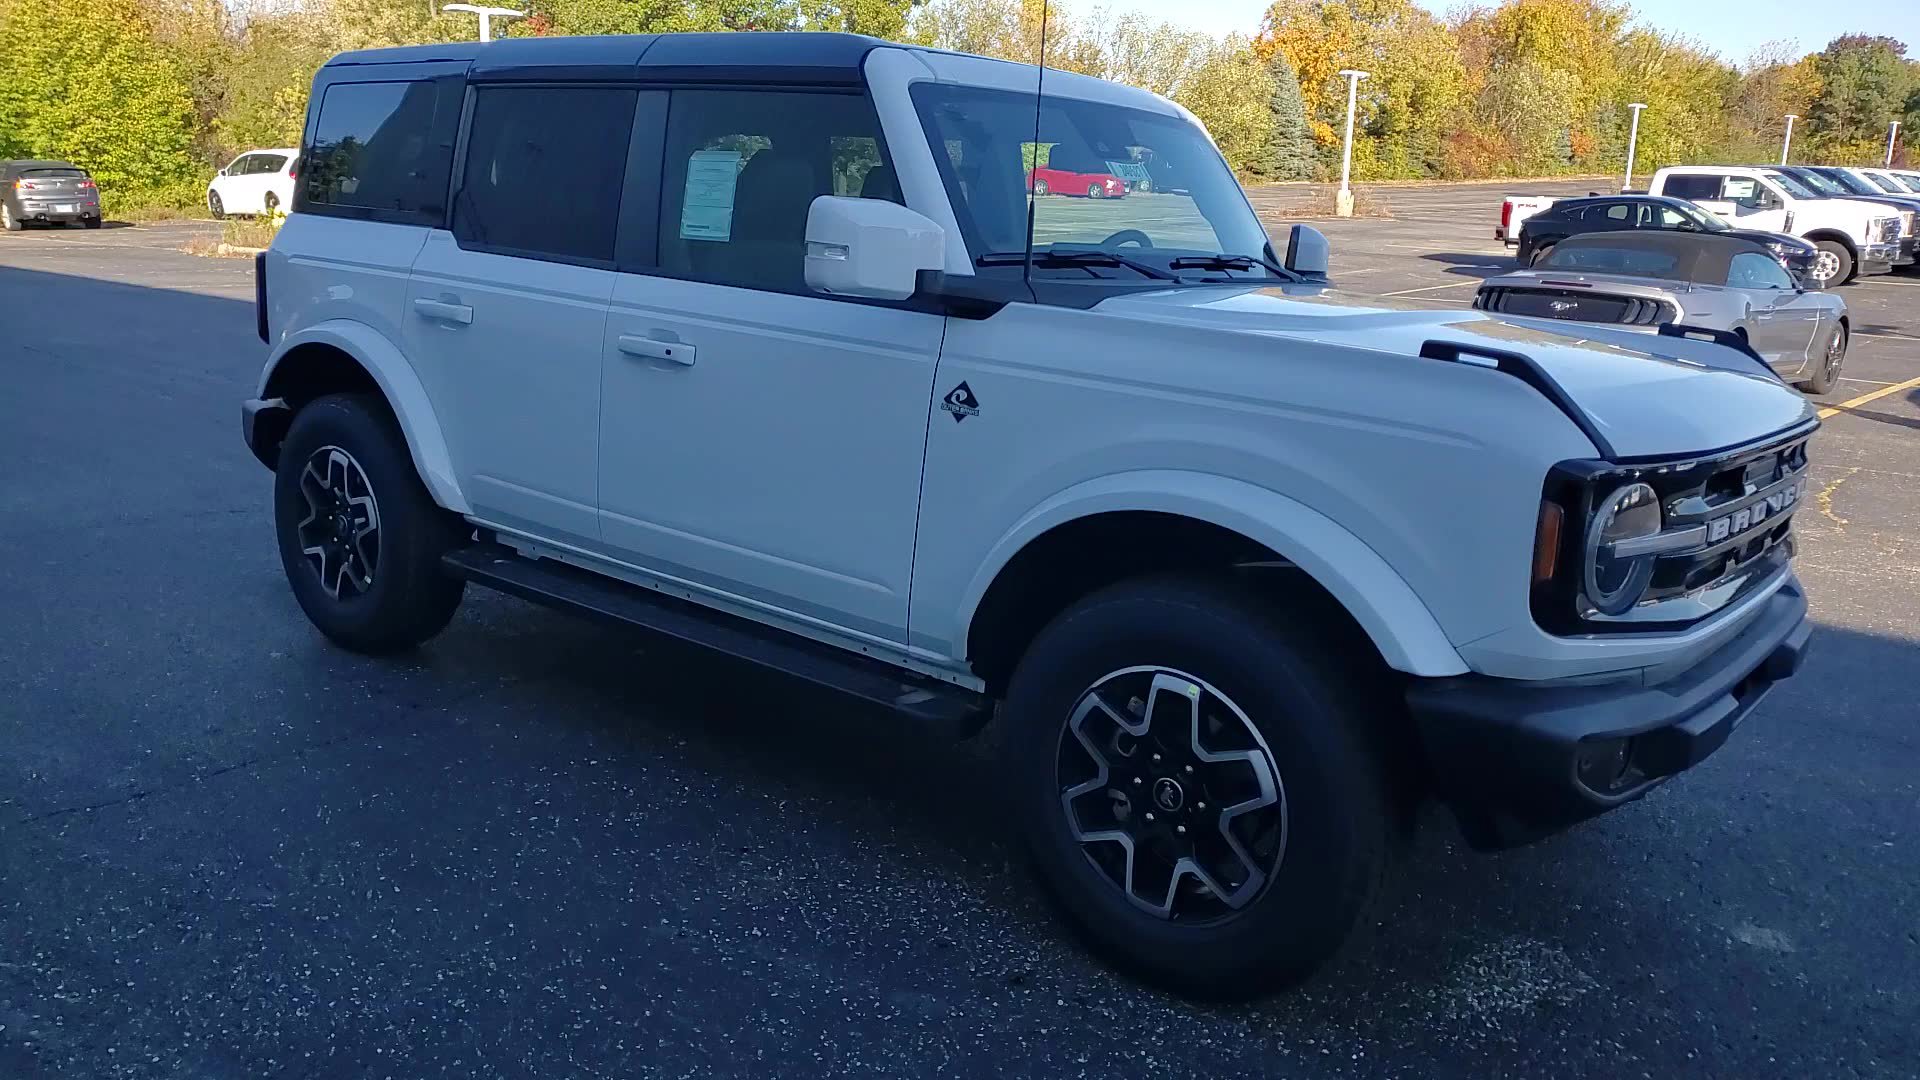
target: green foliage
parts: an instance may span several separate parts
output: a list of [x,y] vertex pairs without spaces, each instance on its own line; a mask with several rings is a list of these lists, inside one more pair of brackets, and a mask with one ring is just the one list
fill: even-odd
[[1268,68],[1245,40],[1230,38],[1222,42],[1175,92],[1174,99],[1191,111],[1206,125],[1230,167],[1237,173],[1251,173],[1256,162],[1266,159],[1273,126],[1270,104],[1276,93]]
[[1307,121],[1304,102],[1298,80],[1284,53],[1275,49],[1267,64],[1267,73],[1274,89],[1268,100],[1269,124],[1261,149],[1248,165],[1252,177],[1269,182],[1316,179],[1320,168]]

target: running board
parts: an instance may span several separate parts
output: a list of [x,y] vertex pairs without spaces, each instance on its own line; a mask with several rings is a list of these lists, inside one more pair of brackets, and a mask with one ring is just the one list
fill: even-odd
[[741,659],[878,705],[960,736],[972,734],[985,722],[989,711],[988,699],[972,691],[917,677],[887,664],[643,588],[548,559],[529,559],[500,544],[480,543],[443,555],[443,567],[456,577],[542,605],[644,629]]

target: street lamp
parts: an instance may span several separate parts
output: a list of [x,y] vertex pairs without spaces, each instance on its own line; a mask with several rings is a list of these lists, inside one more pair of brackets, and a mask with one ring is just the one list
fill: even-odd
[[1626,156],[1625,174],[1622,191],[1631,190],[1637,144],[1637,132],[1641,113],[1647,106],[1643,103],[1632,103],[1628,106],[1632,113],[1629,143]]
[[1891,122],[1885,161],[1885,166],[1891,168],[1895,154],[1897,133],[1901,125],[1900,121],[1896,120]]
[[1784,167],[1788,162],[1794,123],[1797,118],[1797,114],[1785,114],[1786,123],[1785,132],[1781,154],[1780,163]]
[[491,19],[496,17],[503,18],[523,17],[526,13],[518,10],[463,3],[450,3],[443,5],[442,10],[450,12],[465,12],[475,14],[479,17],[479,41],[484,42],[492,41]]
[[1353,212],[1353,198],[1350,188],[1350,176],[1354,123],[1358,81],[1368,77],[1368,72],[1351,69],[1342,69],[1337,73],[1346,78],[1349,84],[1340,188],[1336,194],[1336,215],[1349,218]]

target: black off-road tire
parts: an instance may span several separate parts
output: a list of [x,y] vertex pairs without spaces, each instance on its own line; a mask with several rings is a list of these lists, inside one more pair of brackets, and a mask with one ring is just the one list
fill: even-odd
[[[417,473],[402,434],[385,403],[371,396],[342,394],[318,398],[295,414],[279,454],[274,491],[275,522],[283,565],[296,599],[310,620],[327,638],[352,651],[375,655],[404,651],[429,639],[446,627],[462,599],[465,583],[441,571],[440,556],[469,539],[471,529],[433,501]],[[336,572],[324,574],[305,549],[313,535],[302,536],[303,523],[315,513],[302,478],[316,461],[330,474],[356,468],[370,491],[378,526],[369,549],[376,554],[364,588],[349,565],[347,581]],[[333,595],[325,581],[331,576],[340,595]]]
[[[1041,632],[1011,680],[1004,713],[1021,825],[1042,883],[1092,949],[1112,965],[1153,983],[1193,997],[1239,1000],[1299,984],[1331,961],[1370,914],[1409,827],[1410,786],[1398,782],[1378,725],[1403,711],[1391,674],[1358,635],[1330,632],[1325,620],[1274,611],[1225,583],[1185,578],[1155,578],[1112,586],[1074,605]],[[1107,675],[1138,666],[1171,669],[1203,682],[1238,705],[1270,752],[1283,801],[1285,843],[1263,886],[1244,906],[1216,921],[1184,924],[1138,907],[1077,839],[1065,809],[1061,749],[1075,705]],[[1156,791],[1152,779],[1132,791]]]

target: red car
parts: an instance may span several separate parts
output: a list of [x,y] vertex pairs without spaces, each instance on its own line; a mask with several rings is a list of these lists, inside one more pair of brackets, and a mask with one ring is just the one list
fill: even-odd
[[1128,192],[1126,181],[1114,175],[1107,164],[1090,156],[1083,160],[1065,153],[1056,146],[1047,163],[1029,171],[1029,179],[1035,196],[1053,193],[1093,198],[1122,197]]

